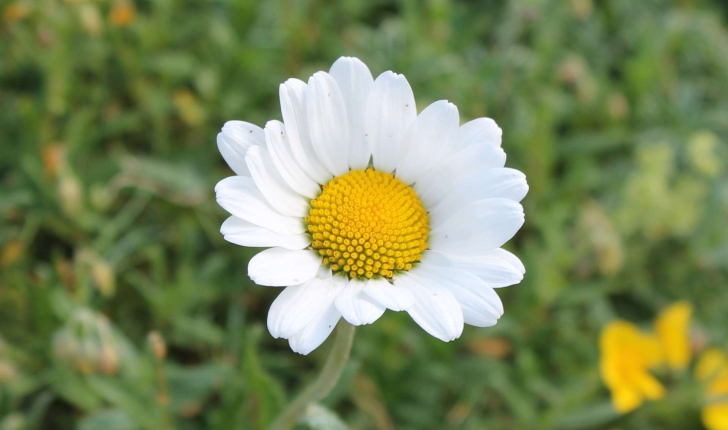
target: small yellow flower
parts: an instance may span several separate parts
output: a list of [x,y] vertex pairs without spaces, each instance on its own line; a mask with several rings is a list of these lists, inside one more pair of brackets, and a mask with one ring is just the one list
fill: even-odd
[[0,251],[0,267],[6,267],[11,265],[19,259],[22,255],[25,247],[22,241],[17,239],[15,239],[7,242],[4,247]]
[[696,365],[695,372],[696,377],[706,382],[706,399],[708,402],[702,411],[702,419],[703,423],[708,430],[728,430],[728,359],[722,351],[716,348],[712,348],[707,350],[701,357]]
[[719,375],[720,371],[725,368],[728,368],[728,360],[724,354],[723,351],[717,348],[709,348],[701,356],[695,368],[695,376],[701,380],[709,380]]
[[186,89],[182,89],[175,92],[173,96],[173,100],[181,118],[187,124],[191,126],[195,126],[204,122],[205,116],[204,110],[198,100],[192,92]]
[[638,328],[628,322],[621,320],[617,320],[606,326],[602,332],[600,342],[601,355],[600,368],[602,378],[612,394],[612,402],[616,410],[622,413],[626,413],[640,406],[645,399],[655,400],[664,396],[664,387],[647,370],[662,363],[662,354],[660,346],[655,337],[641,332]]
[[16,2],[8,4],[4,9],[3,12],[3,21],[10,23],[22,20],[28,15],[30,10],[27,4],[23,2]]
[[116,2],[115,2],[110,13],[110,20],[113,26],[120,27],[127,27],[136,19],[136,10],[134,6],[130,1],[121,0]]
[[691,358],[691,351],[689,335],[689,329],[692,307],[687,302],[681,301],[670,306],[661,312],[655,322],[655,331],[663,352],[666,363],[672,368],[677,370],[686,368]]

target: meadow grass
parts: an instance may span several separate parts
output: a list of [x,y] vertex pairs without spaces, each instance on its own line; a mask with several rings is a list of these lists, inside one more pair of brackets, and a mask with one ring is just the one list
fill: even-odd
[[406,313],[387,312],[376,324],[357,329],[352,358],[333,394],[305,417],[313,429],[396,429],[700,429],[699,400],[688,387],[689,371],[660,373],[669,395],[624,416],[615,412],[599,375],[599,332],[617,317],[648,327],[659,310],[680,299],[694,306],[693,347],[728,346],[728,174],[728,8],[723,1],[667,0],[359,1],[146,0],[130,1],[1,0],[0,6],[0,429],[156,430],[161,429],[263,429],[321,365],[331,340],[305,358],[291,352],[285,340],[272,339],[265,326],[267,311],[278,290],[254,285],[246,276],[247,261],[257,251],[225,243],[218,231],[227,214],[214,203],[215,182],[232,174],[217,151],[215,137],[225,120],[242,119],[260,125],[280,117],[277,86],[290,76],[305,79],[342,55],[359,56],[376,75],[388,69],[407,75],[420,111],[431,102],[446,98],[458,106],[462,122],[482,116],[494,117],[503,130],[508,165],[526,173],[531,189],[524,201],[526,225],[507,246],[523,259],[527,272],[522,284],[499,290],[507,312],[494,328],[466,327],[461,339],[445,344],[423,332]]

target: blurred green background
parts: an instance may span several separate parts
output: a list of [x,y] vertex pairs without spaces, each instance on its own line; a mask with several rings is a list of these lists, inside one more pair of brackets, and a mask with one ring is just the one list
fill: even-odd
[[695,347],[728,345],[728,174],[728,4],[724,1],[676,0],[346,1],[158,0],[116,1],[2,0],[0,28],[0,429],[154,430],[159,429],[262,429],[320,366],[331,341],[306,357],[291,353],[286,341],[272,339],[265,326],[267,310],[278,291],[253,285],[246,275],[246,262],[256,252],[224,242],[218,230],[226,215],[214,202],[213,185],[231,173],[216,149],[215,137],[225,120],[242,119],[261,125],[279,118],[278,85],[290,76],[305,79],[343,55],[359,56],[376,75],[390,69],[408,76],[419,108],[446,97],[459,107],[462,121],[489,115],[503,128],[509,166],[525,171],[532,189],[524,201],[526,224],[509,246],[527,265],[523,283],[500,291],[507,312],[494,329],[466,328],[461,339],[445,344],[424,333],[406,314],[389,312],[374,325],[358,328],[351,362],[332,395],[308,414],[301,428],[404,429],[700,429],[698,399],[679,390],[686,375],[662,374],[670,395],[623,417],[614,412],[599,376],[599,330],[617,316],[647,326],[660,308],[682,298],[694,304]]

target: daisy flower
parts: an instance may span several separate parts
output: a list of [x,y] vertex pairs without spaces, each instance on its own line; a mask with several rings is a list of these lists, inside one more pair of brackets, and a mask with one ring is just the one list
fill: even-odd
[[515,234],[525,221],[520,201],[529,190],[523,173],[505,166],[506,156],[501,147],[501,130],[491,118],[478,118],[461,126],[457,106],[444,100],[433,103],[418,114],[412,89],[404,76],[388,71],[374,79],[366,65],[356,58],[341,57],[328,70],[315,73],[307,82],[289,78],[279,89],[283,121],[269,120],[264,129],[243,121],[227,121],[216,138],[220,152],[236,175],[220,181],[215,188],[217,203],[232,215],[220,227],[225,240],[242,246],[267,248],[249,261],[248,276],[261,286],[285,287],[270,308],[267,324],[272,336],[287,339],[293,351],[307,355],[327,338],[341,317],[353,325],[373,324],[387,309],[407,312],[427,333],[446,342],[460,337],[464,323],[481,327],[494,326],[503,313],[502,303],[493,289],[520,283],[526,270],[518,258],[500,247]]

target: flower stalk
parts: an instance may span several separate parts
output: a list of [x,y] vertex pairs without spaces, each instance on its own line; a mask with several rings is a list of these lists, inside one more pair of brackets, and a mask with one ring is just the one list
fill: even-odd
[[326,397],[334,387],[339,379],[348,360],[353,342],[355,327],[342,319],[338,325],[335,340],[323,367],[317,378],[298,395],[281,413],[269,428],[269,430],[289,430],[295,425],[308,406]]

